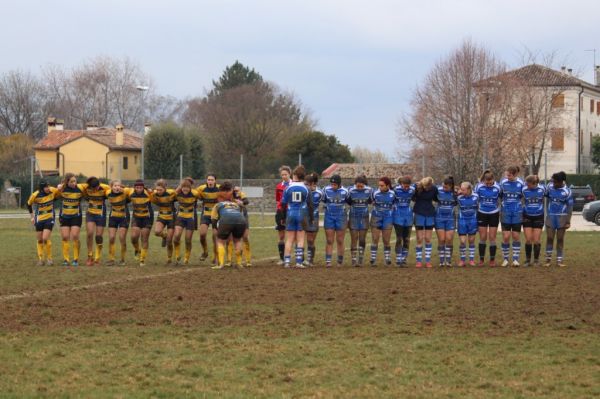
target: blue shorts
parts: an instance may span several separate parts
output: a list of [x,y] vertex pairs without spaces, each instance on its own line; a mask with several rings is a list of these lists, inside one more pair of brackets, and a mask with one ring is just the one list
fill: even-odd
[[459,218],[458,223],[458,234],[461,235],[474,235],[477,233],[478,229],[478,224],[477,219],[478,218],[475,217],[471,218],[467,218],[465,219]]
[[349,226],[350,230],[368,230],[369,224],[369,216],[368,212],[364,212],[366,213],[354,215],[350,214],[349,217]]
[[405,227],[412,227],[414,220],[412,209],[411,211],[409,207],[408,211],[398,212],[394,212],[393,217],[393,224],[398,225]]
[[393,215],[390,213],[373,212],[371,216],[371,227],[376,229],[383,230],[391,229],[394,221]]
[[305,231],[308,232],[314,233],[318,232],[319,228],[319,213],[317,212],[313,217],[313,221],[311,224],[309,219],[307,222],[307,225]]
[[435,218],[435,228],[438,230],[450,231],[454,231],[456,227],[454,218],[450,219],[442,218]]
[[130,217],[109,217],[108,226],[110,228],[128,228],[130,224]]
[[44,230],[48,230],[52,231],[53,230],[54,222],[54,218],[50,219],[49,219],[42,221],[40,221],[35,223],[35,228],[36,232],[41,232]]
[[522,224],[522,212],[502,212],[502,214],[501,221],[502,225],[518,225]]
[[89,214],[89,212],[86,216],[86,223],[92,222],[96,224],[96,226],[101,227],[105,227],[106,225],[106,217],[105,215],[101,215]]
[[547,228],[556,229],[554,230],[564,228],[568,221],[568,216],[566,215],[560,215],[548,214],[545,221],[545,225]]
[[417,227],[428,228],[432,228],[435,224],[435,217],[433,216],[426,216],[418,214],[415,214],[415,226]]
[[174,224],[176,226],[182,227],[180,228],[191,231],[195,230],[197,226],[197,220],[194,216],[194,218],[189,218],[177,217]]
[[305,212],[299,213],[290,213],[288,209],[286,221],[286,231],[302,231],[306,229],[307,225],[307,218]]
[[325,213],[324,224],[324,229],[331,229],[339,231],[340,230],[345,230],[347,226],[347,219],[345,214],[337,215],[332,215]]

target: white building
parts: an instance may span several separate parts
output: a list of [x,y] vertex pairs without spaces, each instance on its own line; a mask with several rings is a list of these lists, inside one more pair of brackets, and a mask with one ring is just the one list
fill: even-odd
[[532,64],[503,74],[503,78],[513,78],[518,81],[527,82],[530,87],[538,87],[546,93],[552,93],[551,104],[554,116],[551,122],[550,136],[552,140],[545,146],[548,161],[547,166],[548,173],[564,170],[567,174],[580,173],[594,173],[594,166],[591,160],[591,145],[592,137],[600,135],[600,66],[596,66],[595,75],[595,84],[589,83],[578,78],[572,74],[572,70],[562,67],[560,72],[537,64]]

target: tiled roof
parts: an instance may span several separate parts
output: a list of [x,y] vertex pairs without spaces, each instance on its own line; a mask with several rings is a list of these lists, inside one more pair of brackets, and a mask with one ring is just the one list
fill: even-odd
[[123,129],[123,145],[116,145],[116,134],[117,130],[114,128],[99,128],[95,130],[54,130],[35,144],[34,149],[43,150],[54,150],[59,148],[64,145],[81,137],[86,137],[106,146],[112,150],[141,150],[142,142],[141,134],[131,130]]
[[336,174],[340,175],[343,178],[354,178],[359,175],[364,174],[368,178],[379,178],[384,176],[388,176],[393,180],[404,175],[414,175],[416,169],[414,165],[408,164],[380,163],[334,163],[322,172],[322,177],[326,178]]
[[475,85],[480,87],[490,85],[503,80],[512,80],[521,81],[533,86],[555,86],[559,87],[580,86],[600,91],[600,88],[578,78],[568,73],[557,71],[541,65],[536,64],[532,64],[521,68],[509,71],[491,78],[485,79],[475,83]]

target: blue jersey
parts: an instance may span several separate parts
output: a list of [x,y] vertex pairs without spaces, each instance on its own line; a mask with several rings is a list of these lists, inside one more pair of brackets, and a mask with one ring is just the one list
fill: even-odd
[[371,201],[373,205],[373,209],[372,213],[382,215],[380,214],[392,215],[396,198],[395,194],[392,190],[384,191],[377,189],[372,194]]
[[300,182],[291,182],[285,190],[281,202],[282,206],[286,206],[288,215],[298,215],[307,212],[308,208],[308,202],[310,198],[309,190],[304,183]]
[[550,183],[547,188],[546,192],[547,202],[547,209],[548,215],[561,216],[570,214],[572,210],[573,204],[573,199],[571,191],[566,185],[560,188],[554,188],[554,184]]
[[530,189],[525,185],[522,192],[524,200],[524,214],[531,216],[539,216],[544,215],[544,207],[545,187],[539,185],[531,189]]
[[480,182],[476,187],[474,191],[479,197],[479,206],[478,211],[485,214],[491,214],[498,213],[500,209],[499,206],[499,201],[502,195],[502,190],[500,186],[495,182],[492,186],[488,186]]
[[411,214],[412,212],[411,203],[414,197],[415,193],[415,188],[412,184],[408,189],[403,189],[402,185],[399,185],[394,188],[395,200],[395,214]]
[[345,205],[347,202],[348,195],[348,191],[344,186],[334,190],[331,186],[328,186],[323,189],[323,196],[322,201],[325,205],[325,213],[331,217],[345,217]]
[[437,219],[454,219],[454,210],[456,206],[457,202],[456,195],[453,191],[445,191],[442,187],[438,187],[436,215],[435,215]]
[[474,193],[468,196],[464,195],[459,195],[457,199],[458,206],[459,210],[459,219],[467,219],[476,218],[479,204],[479,196]]
[[313,219],[317,221],[319,214],[319,209],[320,201],[321,203],[323,197],[323,193],[321,189],[317,188],[315,190],[310,192],[313,205]]
[[502,212],[507,213],[522,213],[523,208],[522,203],[524,183],[519,177],[513,181],[511,181],[505,178],[501,181],[500,185],[502,192]]
[[368,205],[371,201],[371,198],[373,191],[372,187],[366,186],[362,189],[355,188],[357,186],[353,186],[348,189],[348,195],[347,202],[350,206],[350,210],[349,213],[351,217],[362,217],[368,214]]

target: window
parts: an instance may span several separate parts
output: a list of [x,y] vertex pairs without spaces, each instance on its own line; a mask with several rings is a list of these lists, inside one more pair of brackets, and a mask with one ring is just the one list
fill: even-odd
[[596,104],[596,111],[597,115],[600,115],[600,101],[597,101]]
[[126,170],[128,169],[128,157],[126,156],[124,157],[123,158],[123,169]]
[[552,129],[551,134],[551,150],[554,151],[564,151],[564,129],[562,128],[555,128],[557,129]]
[[58,151],[56,154],[56,169],[59,169],[60,167],[60,154]]
[[590,101],[590,113],[594,113],[594,101],[592,98]]
[[552,98],[552,102],[551,107],[554,108],[564,108],[564,94],[557,94],[559,95],[554,95]]

